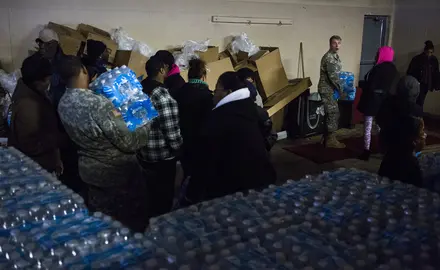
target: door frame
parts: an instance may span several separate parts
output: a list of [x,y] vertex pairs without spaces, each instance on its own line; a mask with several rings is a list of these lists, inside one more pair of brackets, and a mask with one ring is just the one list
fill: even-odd
[[[385,24],[381,27],[386,29],[385,30],[384,32],[383,28],[381,31],[381,46],[387,46],[390,39],[390,33],[391,33],[390,29],[391,23],[391,16],[387,15],[364,15],[364,23],[366,18],[374,18],[383,19]],[[364,79],[361,75],[361,67],[363,66],[367,66],[374,65],[375,63],[371,61],[363,61],[362,58],[362,50],[361,52],[361,56],[359,68],[359,74],[358,83],[361,84],[361,83]],[[363,33],[362,36],[362,43],[364,39]]]

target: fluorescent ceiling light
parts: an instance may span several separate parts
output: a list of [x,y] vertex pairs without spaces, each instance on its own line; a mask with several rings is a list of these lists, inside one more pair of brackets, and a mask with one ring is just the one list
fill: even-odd
[[293,20],[289,19],[266,18],[261,18],[243,17],[239,17],[217,16],[212,16],[212,22],[215,23],[227,23],[238,24],[259,25],[276,25],[280,26],[293,25]]

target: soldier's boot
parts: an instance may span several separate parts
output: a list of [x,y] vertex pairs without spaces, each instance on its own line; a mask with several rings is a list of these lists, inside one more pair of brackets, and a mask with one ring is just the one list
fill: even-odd
[[339,148],[337,149],[345,148],[346,146],[346,145],[338,141],[335,135],[331,133],[324,137],[324,138],[323,142],[325,147],[328,148]]

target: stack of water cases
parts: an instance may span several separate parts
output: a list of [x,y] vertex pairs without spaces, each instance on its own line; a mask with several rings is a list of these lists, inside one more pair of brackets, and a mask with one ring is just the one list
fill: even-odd
[[162,261],[151,260],[144,266],[168,269],[348,269],[440,269],[439,255],[440,251],[440,195],[398,182],[391,183],[372,174],[352,169],[341,169],[333,172],[327,172],[315,177],[307,177],[299,181],[288,181],[283,187],[272,186],[261,192],[251,192],[246,196],[240,193],[200,204],[151,220],[151,225],[147,235],[151,244],[160,247],[160,253],[166,254]]
[[0,149],[0,269],[179,269],[327,269],[440,269],[440,195],[398,182],[391,183],[372,174],[354,169],[340,169],[313,177],[309,176],[297,181],[289,181],[282,186],[271,186],[261,192],[251,191],[247,194],[238,193],[185,208],[151,220],[150,229],[144,234],[133,234],[119,222],[99,212],[89,215],[82,198],[60,183],[25,156],[13,149]]
[[13,149],[0,148],[0,269],[74,269],[111,268],[120,269],[135,265],[140,265],[144,262],[155,257],[155,253],[142,245],[145,240],[143,233],[132,235],[130,231],[117,221],[98,212],[89,217],[83,198],[69,189],[42,169],[27,157]]

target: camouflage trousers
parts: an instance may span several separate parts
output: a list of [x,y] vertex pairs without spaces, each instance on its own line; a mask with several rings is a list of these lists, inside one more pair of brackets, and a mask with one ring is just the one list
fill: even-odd
[[339,127],[339,111],[338,102],[333,97],[333,92],[321,91],[320,90],[320,95],[323,102],[326,116],[325,117],[326,132],[329,133],[337,131]]

